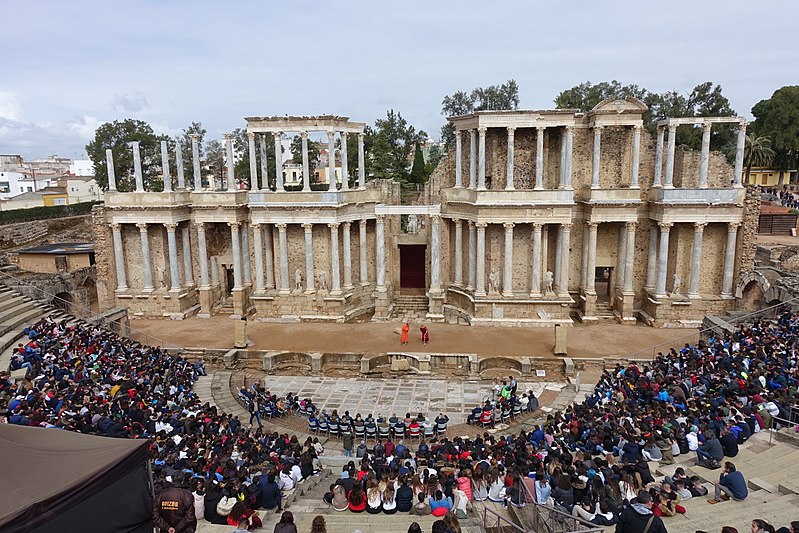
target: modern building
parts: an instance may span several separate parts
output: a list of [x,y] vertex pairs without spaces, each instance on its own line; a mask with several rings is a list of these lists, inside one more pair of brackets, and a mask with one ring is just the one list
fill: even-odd
[[[207,316],[230,308],[233,317],[251,314],[261,321],[309,321],[394,320],[421,314],[425,320],[481,325],[540,326],[613,318],[621,322],[643,321],[657,326],[695,326],[706,315],[736,308],[736,279],[753,268],[760,199],[757,188],[747,189],[741,184],[745,122],[741,117],[668,118],[658,123],[655,139],[643,127],[644,103],[631,99],[603,101],[588,113],[565,109],[479,112],[449,119],[456,128],[455,145],[432,174],[425,193],[406,204],[394,180],[366,180],[363,125],[338,116],[246,118],[254,182],[250,191],[237,189],[232,167],[227,170],[227,191],[202,190],[199,173],[187,187],[174,190],[165,182],[165,192],[146,192],[140,174],[135,192],[117,193],[112,175],[104,206],[95,210],[100,307],[128,306],[134,316],[168,317]],[[286,192],[280,145],[276,146],[275,190],[268,189],[264,168],[256,168],[256,145],[264,146],[266,133],[327,131],[330,154],[339,138],[341,175],[347,175],[350,164],[358,169],[357,184],[330,182],[326,191],[311,191],[307,158],[302,167],[302,191]],[[724,121],[738,124],[738,149],[734,167],[709,148],[711,127]],[[677,128],[700,125],[704,132],[701,152],[688,152],[675,145]],[[347,135],[358,135],[358,154],[347,154]],[[330,157],[328,175],[336,173],[336,160]],[[227,152],[232,155],[232,139],[227,138]]]
[[749,173],[749,184],[758,185],[766,187],[781,186],[784,184],[795,183],[797,170],[778,170],[765,167],[753,167]]

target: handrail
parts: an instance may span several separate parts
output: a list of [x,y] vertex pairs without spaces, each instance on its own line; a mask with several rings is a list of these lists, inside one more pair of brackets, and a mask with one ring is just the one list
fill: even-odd
[[[555,508],[544,505],[538,504],[535,496],[524,482],[523,478],[519,475],[519,480],[524,490],[526,496],[525,500],[527,505],[532,504],[533,513],[533,517],[536,527],[536,532],[541,533],[543,528],[549,533],[570,533],[574,532],[587,533],[602,533],[605,528],[586,521],[580,517],[565,513]],[[559,528],[556,530],[550,522],[553,520],[560,524],[567,524],[571,523],[583,527]],[[542,508],[546,510],[546,517],[543,517]]]
[[[709,326],[708,328],[700,329],[688,335],[657,344],[652,346],[626,355],[624,359],[636,359],[641,358],[639,354],[648,354],[651,349],[652,356],[650,357],[654,360],[658,349],[666,346],[671,347],[678,343],[701,336],[702,334],[714,330]],[[795,297],[780,303],[730,319],[727,322],[734,325],[744,323],[751,318],[779,308],[786,306],[792,302],[799,302],[799,297]]]
[[[16,283],[25,285],[37,292],[41,295],[41,299],[33,297],[47,303],[51,303],[57,301],[68,306],[64,311],[68,314],[73,315],[67,309],[72,308],[84,311],[88,311],[87,315],[91,317],[91,309],[76,304],[56,296],[50,297],[50,294],[34,284],[30,282],[11,275],[6,272],[0,271],[0,282],[4,279],[12,280]],[[179,351],[183,351],[183,348],[145,332],[134,329],[129,327],[128,329],[131,333],[135,333],[146,338],[151,338],[157,341],[159,345],[163,348]],[[12,290],[15,287],[7,285]]]
[[509,526],[513,528],[520,533],[528,533],[525,529],[516,524],[492,510],[488,509],[481,500],[481,505],[483,509],[483,525],[484,529],[488,528],[487,521],[488,523],[488,515],[489,513],[496,518],[496,525],[491,527],[499,527],[501,522],[505,527]]

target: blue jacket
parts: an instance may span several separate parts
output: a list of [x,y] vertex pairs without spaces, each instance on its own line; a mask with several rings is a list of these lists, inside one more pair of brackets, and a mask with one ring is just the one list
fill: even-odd
[[742,473],[738,471],[734,471],[720,477],[719,484],[731,490],[733,498],[737,500],[744,500],[748,495],[748,490],[746,482]]

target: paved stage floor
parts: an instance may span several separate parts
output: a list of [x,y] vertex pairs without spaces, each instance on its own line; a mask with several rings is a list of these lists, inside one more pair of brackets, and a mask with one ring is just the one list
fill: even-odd
[[[248,324],[248,338],[254,342],[252,349],[309,352],[336,352],[383,353],[402,350],[399,334],[401,323],[364,323],[348,324],[326,323],[267,323],[250,320]],[[403,349],[409,352],[447,353],[475,353],[481,356],[497,355],[506,356],[551,356],[554,345],[554,328],[520,328],[472,326],[429,323],[431,341],[427,347],[422,346],[419,336],[419,327],[423,322],[411,323],[410,345]],[[653,347],[665,352],[671,345],[679,347],[686,342],[696,342],[698,329],[654,328],[643,325],[624,325],[613,323],[601,323],[594,325],[576,325],[567,329],[569,355],[573,357],[596,357],[617,356],[653,357]],[[132,337],[146,343],[182,347],[229,348],[233,346],[235,320],[230,319],[228,315],[217,315],[208,319],[190,318],[182,321],[166,320],[131,320]]]

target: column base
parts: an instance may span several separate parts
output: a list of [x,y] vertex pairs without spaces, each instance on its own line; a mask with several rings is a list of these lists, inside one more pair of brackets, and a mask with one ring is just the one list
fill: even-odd
[[466,291],[469,292],[474,292],[475,288],[473,285],[469,285],[467,284],[465,288]]
[[534,299],[541,298],[542,296],[541,292],[535,292],[531,291],[529,294],[529,297]]
[[345,284],[343,288],[345,290],[350,290],[354,289],[354,285],[352,284]]
[[484,297],[488,294],[484,291],[475,291],[474,294],[475,297]]
[[701,295],[698,293],[688,293],[687,296],[690,299],[701,299]]
[[126,294],[129,288],[126,286],[123,287],[120,287],[116,289],[115,289],[114,293],[117,294]]
[[503,297],[508,298],[512,298],[514,295],[515,294],[511,291],[502,291],[501,294]]
[[371,283],[367,282],[361,282],[360,285],[362,287],[367,287],[371,285]]
[[141,290],[142,293],[151,293],[155,292],[155,288],[153,287],[146,287]]

